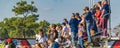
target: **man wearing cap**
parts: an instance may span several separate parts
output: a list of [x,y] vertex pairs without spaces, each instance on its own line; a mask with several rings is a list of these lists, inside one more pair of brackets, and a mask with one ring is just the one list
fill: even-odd
[[86,26],[87,34],[89,43],[90,42],[92,42],[92,38],[90,32],[91,29],[93,24],[93,20],[91,12],[89,11],[89,7],[85,7],[84,10],[84,11],[86,14],[84,18],[85,18]]

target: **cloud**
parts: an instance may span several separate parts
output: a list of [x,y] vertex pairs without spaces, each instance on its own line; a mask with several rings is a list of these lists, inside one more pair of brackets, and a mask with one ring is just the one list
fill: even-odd
[[55,9],[51,8],[43,8],[44,11],[53,11]]
[[53,0],[56,2],[63,2],[63,0]]

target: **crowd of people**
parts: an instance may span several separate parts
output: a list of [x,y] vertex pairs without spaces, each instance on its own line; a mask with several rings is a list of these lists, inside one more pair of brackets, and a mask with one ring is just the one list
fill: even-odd
[[50,28],[46,34],[48,35],[45,35],[45,31],[44,33],[42,29],[38,30],[38,34],[36,34],[36,44],[31,47],[34,48],[76,48],[77,45],[79,45],[78,48],[85,48],[83,44],[84,44],[84,41],[83,41],[86,37],[87,39],[87,41],[92,43],[93,41],[92,36],[93,36],[96,34],[94,33],[103,32],[102,34],[103,36],[107,36],[107,26],[108,20],[110,16],[110,14],[109,16],[110,10],[109,5],[107,0],[102,0],[104,1],[99,1],[98,3],[94,5],[94,7],[90,9],[89,7],[86,7],[82,10],[85,12],[81,15],[78,13],[72,13],[71,19],[69,21],[65,18],[61,24],[61,26],[56,26],[58,25],[52,24],[51,23]]
[[62,21],[61,26],[56,26],[55,24],[51,24],[50,27],[49,31],[47,33],[48,36],[45,36],[42,30],[39,30],[39,32],[36,36],[37,43],[38,47],[45,48],[71,48],[76,47],[77,43],[79,46],[78,48],[85,48],[83,44],[84,44],[84,41],[83,41],[86,37],[87,39],[87,41],[92,43],[93,42],[92,37],[93,36],[96,34],[94,33],[103,32],[102,34],[103,36],[107,36],[107,25],[108,21],[110,14],[109,16],[110,10],[109,5],[107,0],[103,0],[105,1],[100,1],[96,4],[95,4],[93,8],[89,9],[89,7],[86,7],[82,10],[85,12],[81,15],[78,13],[72,13],[72,15],[70,21],[66,20],[68,19],[63,19],[63,23]]

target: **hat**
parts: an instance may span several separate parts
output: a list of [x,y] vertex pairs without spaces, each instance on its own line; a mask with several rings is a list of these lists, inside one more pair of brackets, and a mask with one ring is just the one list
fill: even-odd
[[12,42],[12,38],[8,38],[7,41],[7,42],[11,43],[9,42]]

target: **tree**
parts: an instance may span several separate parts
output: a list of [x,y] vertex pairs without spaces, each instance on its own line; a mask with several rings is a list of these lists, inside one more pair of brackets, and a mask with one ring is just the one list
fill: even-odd
[[33,6],[34,2],[35,1],[31,1],[31,4],[29,4],[25,1],[24,1],[20,0],[22,1],[16,3],[16,7],[15,5],[14,8],[11,10],[17,15],[23,15],[24,17],[29,16],[27,15],[31,13],[32,14],[37,13],[38,9],[37,10],[36,6]]
[[43,29],[43,33],[44,31],[46,33],[48,30],[50,23],[45,20],[39,22],[39,27],[40,25],[39,29]]
[[9,36],[8,37],[8,32],[5,28],[1,28],[0,31],[0,38],[8,38]]
[[36,14],[38,10],[34,5],[34,3],[32,0],[31,4],[29,4],[25,1],[19,1],[21,2],[17,2],[16,5],[17,6],[14,6],[12,10],[12,11],[16,14],[14,15],[18,17],[4,18],[4,20],[0,22],[0,38],[9,38],[7,37],[16,38],[21,38],[25,37],[25,36],[29,38],[33,38],[36,33],[38,33],[39,28],[40,29],[44,29],[42,30],[46,33],[49,27],[50,23],[45,20],[38,22],[35,21],[38,20],[39,15]]
[[25,1],[24,1],[20,0],[22,1],[16,3],[16,7],[15,5],[12,10],[15,14],[16,16],[21,15],[23,16],[23,22],[22,20],[23,30],[22,28],[24,37],[25,39],[25,35],[29,35],[30,32],[31,33],[30,31],[29,33],[27,32],[28,30],[32,30],[31,27],[32,29],[32,25],[34,25],[36,20],[39,20],[36,18],[40,16],[38,15],[36,15],[36,14],[38,10],[36,7],[35,5],[34,7],[34,1],[30,1],[32,2],[29,4]]
[[61,26],[61,24],[60,23],[56,23],[56,26]]

